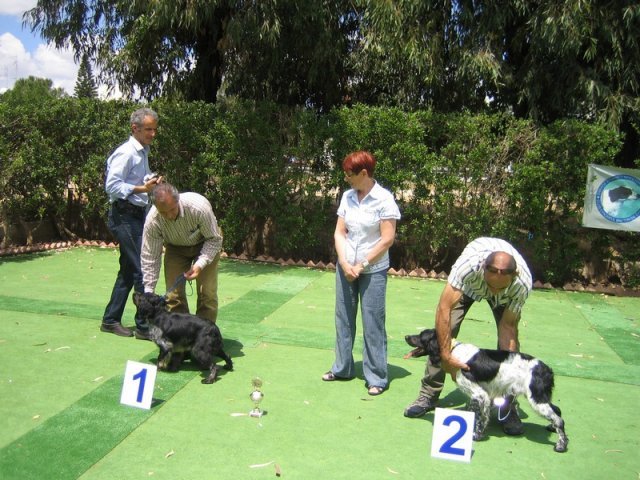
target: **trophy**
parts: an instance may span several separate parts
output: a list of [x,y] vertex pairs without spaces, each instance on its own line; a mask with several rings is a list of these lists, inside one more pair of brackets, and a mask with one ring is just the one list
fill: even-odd
[[256,376],[252,381],[253,390],[249,396],[254,404],[254,408],[248,413],[252,417],[256,417],[258,418],[262,416],[267,413],[259,409],[259,405],[262,400],[264,395],[261,389],[263,383],[261,379]]

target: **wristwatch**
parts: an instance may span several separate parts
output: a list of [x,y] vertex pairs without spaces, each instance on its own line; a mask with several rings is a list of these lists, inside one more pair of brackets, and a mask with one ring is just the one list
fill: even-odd
[[361,262],[361,264],[363,268],[364,269],[365,269],[369,266],[369,262],[365,259]]

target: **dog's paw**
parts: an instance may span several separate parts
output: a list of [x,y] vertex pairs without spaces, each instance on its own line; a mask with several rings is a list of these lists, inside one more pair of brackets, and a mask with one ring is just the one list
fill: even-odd
[[480,432],[474,432],[473,436],[473,440],[476,441],[481,441],[485,439],[486,439],[486,435],[484,433]]
[[554,451],[559,453],[563,453],[567,451],[567,445],[566,443],[558,442],[554,447]]
[[201,381],[201,383],[206,384],[211,384],[217,381],[218,377],[218,370],[219,368],[215,365],[214,365],[209,372],[208,376]]

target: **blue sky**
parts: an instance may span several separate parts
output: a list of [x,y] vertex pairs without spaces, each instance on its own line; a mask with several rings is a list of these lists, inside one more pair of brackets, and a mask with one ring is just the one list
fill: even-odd
[[76,80],[78,67],[73,60],[73,53],[69,50],[58,50],[48,45],[37,35],[32,34],[28,28],[22,29],[22,14],[36,5],[37,0],[0,0],[0,93],[12,87],[17,79],[32,76],[51,79],[54,86],[63,88],[68,93],[72,95]]
[[[2,14],[0,17],[0,33],[10,33],[22,41],[23,45],[27,50],[32,51],[42,42],[40,38],[31,33],[29,29],[23,29],[21,25],[21,20],[19,15],[12,15]],[[1,5],[5,1],[0,1]],[[4,10],[0,7],[0,11]]]

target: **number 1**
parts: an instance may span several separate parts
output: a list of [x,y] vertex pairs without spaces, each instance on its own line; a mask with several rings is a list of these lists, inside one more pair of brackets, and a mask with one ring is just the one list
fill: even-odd
[[147,370],[148,369],[144,368],[142,370],[133,376],[133,380],[137,380],[140,379],[140,383],[138,389],[137,398],[137,402],[140,403],[142,402],[145,385],[146,381]]

